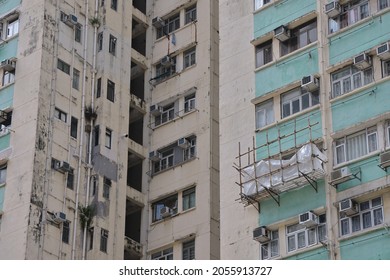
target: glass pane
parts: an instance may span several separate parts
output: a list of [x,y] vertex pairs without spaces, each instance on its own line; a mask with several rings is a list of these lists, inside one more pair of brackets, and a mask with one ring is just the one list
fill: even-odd
[[272,241],[271,244],[271,257],[274,257],[279,255],[279,251],[278,242],[276,239],[276,241]]
[[297,234],[298,242],[298,249],[300,248],[304,248],[306,246],[306,242],[305,238],[306,240],[305,232],[300,232]]
[[268,244],[264,245],[262,245],[261,248],[261,258],[263,259],[267,259],[269,258],[268,253]]
[[374,133],[369,135],[368,136],[368,152],[373,152],[377,150],[377,140],[376,133]]
[[341,235],[344,235],[349,234],[349,219],[345,219],[341,220]]
[[339,80],[338,82],[334,83],[333,84],[333,97],[336,97],[341,95],[341,84]]
[[367,212],[362,214],[363,225],[363,229],[364,229],[368,228],[372,226],[371,219],[371,212]]
[[283,118],[289,116],[291,114],[290,111],[290,103],[285,103],[282,105],[282,109],[283,113],[282,111]]
[[308,230],[308,245],[311,245],[316,244],[316,228],[312,228]]
[[359,73],[355,74],[353,76],[353,89],[354,89],[358,88],[362,86],[361,81],[361,74]]
[[318,227],[318,237],[319,241],[325,241],[327,239],[326,234],[326,227],[325,225],[321,225],[319,226]]
[[347,93],[351,91],[351,78],[349,77],[344,79],[343,80],[343,93],[342,91],[343,95],[345,93]]
[[293,114],[299,112],[300,110],[300,101],[299,99],[297,100],[292,101],[292,112]]
[[360,6],[360,19],[363,19],[369,16],[369,12],[368,3],[365,3],[367,4],[362,4],[364,5]]
[[288,252],[294,251],[296,249],[295,240],[295,235],[291,235],[293,236],[288,236]]
[[346,142],[347,148],[347,160],[352,160],[356,158],[358,158],[366,154],[367,154],[367,148],[366,137],[365,133],[361,133],[361,134],[356,135],[347,138],[347,144]]
[[380,206],[382,204],[382,200],[381,197],[377,197],[379,198],[372,199],[372,207]]
[[344,145],[336,147],[336,164],[338,164],[346,161],[345,157],[344,148],[345,146]]
[[360,220],[360,216],[358,215],[359,216],[355,216],[351,218],[352,222],[352,232],[355,232],[361,230]]
[[302,98],[302,110],[303,110],[310,107],[310,95],[311,94],[307,93],[303,95]]
[[373,81],[373,77],[372,68],[365,70],[364,73],[364,83],[365,85],[371,83]]
[[380,209],[376,209],[373,211],[374,219],[374,225],[378,225],[383,223],[383,215],[382,208],[378,208]]
[[367,202],[360,203],[360,210],[362,211],[366,210],[370,208],[369,201],[365,201]]

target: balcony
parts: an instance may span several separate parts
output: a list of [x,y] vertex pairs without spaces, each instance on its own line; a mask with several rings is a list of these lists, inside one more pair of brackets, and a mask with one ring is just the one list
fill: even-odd
[[126,259],[138,259],[142,257],[142,253],[143,247],[140,243],[126,236],[125,235],[125,240],[124,247]]
[[130,94],[130,105],[131,107],[136,109],[143,114],[146,114],[146,108],[145,101],[142,99],[131,93]]
[[127,198],[132,204],[136,204],[137,207],[133,206],[136,208],[143,207],[145,204],[145,198],[144,194],[134,188],[130,186],[127,186],[126,194]]

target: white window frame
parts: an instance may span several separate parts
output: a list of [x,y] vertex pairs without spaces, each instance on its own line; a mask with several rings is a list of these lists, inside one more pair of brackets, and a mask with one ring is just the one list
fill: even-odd
[[14,83],[15,79],[15,72],[14,70],[12,71],[4,71],[3,73],[2,82],[2,86],[4,86]]
[[6,183],[7,175],[7,165],[3,165],[1,166],[0,167],[0,185],[4,185]]
[[[358,22],[363,19],[368,17],[371,15],[370,6],[369,0],[362,0],[355,5],[353,1],[341,6],[341,13],[335,18],[329,18],[329,33],[333,33],[352,25]],[[363,9],[364,5],[367,9],[367,13],[363,14],[364,10]],[[342,17],[346,17],[345,21]],[[379,4],[378,7],[379,10]]]
[[280,255],[279,250],[279,231],[277,230],[273,230],[275,231],[269,231],[270,236],[270,240],[268,243],[262,244],[260,250],[261,258],[262,260],[271,259],[278,257]]
[[177,13],[164,21],[164,25],[162,27],[158,28],[156,34],[156,38],[158,39],[162,37],[171,33],[180,28],[180,13]]
[[256,129],[259,129],[275,122],[274,106],[273,99],[270,99],[266,101],[259,104],[256,104],[255,109],[255,113]]
[[183,161],[186,161],[191,159],[195,157],[196,155],[196,137],[194,137],[190,139],[187,139],[189,143],[189,145],[187,149],[185,149],[183,156]]
[[386,123],[385,128],[386,142],[385,144],[387,148],[390,147],[390,121],[389,119]]
[[79,90],[80,78],[80,71],[74,68],[73,69],[72,86],[74,89]]
[[280,55],[281,57],[293,52],[310,44],[318,41],[317,34],[318,30],[317,19],[311,20],[290,31],[291,35],[290,39],[280,43]]
[[109,231],[105,229],[102,228],[101,230],[100,243],[100,251],[107,253],[108,245]]
[[386,61],[382,61],[382,74],[383,78],[389,76],[390,76],[390,60],[384,60]]
[[176,214],[178,209],[177,210],[178,200],[178,196],[177,194],[173,194],[160,200],[153,203],[152,204],[152,222],[154,222],[162,220],[163,218],[160,213],[160,210],[165,207],[169,207],[172,215]]
[[273,61],[273,54],[272,49],[273,51],[272,44],[272,40],[271,40],[255,47],[255,67],[257,68],[267,64]]
[[104,40],[103,42],[104,35],[103,37],[103,32],[99,32],[101,33],[98,33],[97,39],[98,51],[101,51],[103,48],[103,44]]
[[66,113],[63,111],[57,108],[55,108],[55,110],[54,114],[55,118],[56,118],[66,123],[67,123],[67,113]]
[[194,260],[195,258],[195,239],[191,239],[193,240],[187,241],[182,243],[182,259],[185,260]]
[[171,247],[151,254],[151,260],[173,260],[173,247]]
[[188,50],[183,53],[183,69],[185,69],[191,66],[196,64],[196,48],[194,47]]
[[[295,89],[294,89],[281,95],[281,117],[282,119],[298,113],[319,104],[319,90],[312,92],[307,91],[300,87]],[[308,102],[305,108],[305,101]],[[288,112],[286,111],[288,107]],[[304,99],[309,98],[306,100]]]
[[196,94],[194,93],[190,95],[189,95],[184,98],[184,112],[186,113],[191,111],[195,109],[196,107]]
[[174,148],[171,148],[162,152],[161,151],[162,159],[154,163],[154,173],[156,173],[167,169],[173,166],[174,164]]
[[196,3],[195,5],[190,7],[185,10],[185,24],[187,24],[197,20],[197,10]]
[[174,119],[175,117],[175,103],[170,103],[169,105],[163,106],[161,114],[157,116],[155,116],[155,126],[161,125],[170,121]]
[[155,71],[156,75],[155,80],[158,82],[167,79],[176,73],[176,56],[170,58],[172,62],[170,66],[164,66],[160,63],[155,66]]
[[19,30],[19,18],[17,18],[15,19],[10,20],[7,22],[6,35],[6,39],[10,38],[18,34]]
[[183,191],[182,194],[182,210],[185,211],[196,207],[196,188],[195,186],[191,188]]
[[259,9],[265,5],[271,2],[271,0],[254,0],[254,10],[258,10]]
[[[345,236],[353,234],[375,227],[384,223],[384,212],[383,201],[382,197],[376,197],[376,198],[359,203],[359,212],[355,215],[349,217],[342,213],[340,215],[340,236]],[[378,222],[375,215],[376,213],[380,213],[380,221]],[[369,220],[370,225],[365,224]]]
[[112,137],[113,131],[111,129],[107,128],[106,127],[105,136],[105,146],[106,148],[111,149],[112,147]]
[[[379,149],[378,134],[377,127],[373,126],[349,135],[339,138],[334,141],[334,165],[336,165],[351,161],[360,158],[376,151]],[[366,136],[362,139],[365,139],[366,149],[361,155],[354,156],[348,154],[349,144],[351,139],[356,139],[363,134]],[[370,137],[374,137],[375,142],[370,142]],[[371,147],[370,144],[375,144],[375,148]]]
[[342,95],[364,86],[372,82],[373,82],[373,68],[371,67],[364,70],[360,70],[352,65],[344,68],[336,72],[331,74],[332,94],[332,99]]
[[[378,10],[381,10],[389,7],[390,5],[390,0],[378,0]],[[381,4],[383,5],[381,8]]]
[[115,56],[116,54],[117,38],[111,34],[110,33],[109,40],[109,53]]

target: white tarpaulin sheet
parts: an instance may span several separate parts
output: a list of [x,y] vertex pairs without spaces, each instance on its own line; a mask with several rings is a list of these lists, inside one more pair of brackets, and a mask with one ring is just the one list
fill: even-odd
[[[302,146],[294,156],[287,160],[262,160],[255,164],[248,166],[242,170],[243,178],[243,193],[248,196],[255,194],[266,188],[271,188],[281,184],[284,182],[290,181],[301,176],[301,173],[308,174],[314,171],[324,171],[322,164],[326,159],[325,155],[313,144],[309,143]],[[258,191],[256,188],[256,180],[257,181]]]

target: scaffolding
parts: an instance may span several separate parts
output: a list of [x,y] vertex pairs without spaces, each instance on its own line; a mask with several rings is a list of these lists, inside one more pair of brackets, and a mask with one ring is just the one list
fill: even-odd
[[[324,164],[326,161],[326,157],[320,150],[317,145],[322,142],[320,138],[313,139],[312,134],[313,127],[319,124],[318,122],[311,124],[308,118],[308,125],[297,130],[297,124],[295,119],[293,132],[287,134],[281,135],[280,126],[278,127],[276,139],[269,140],[269,131],[264,132],[266,139],[265,143],[256,147],[255,140],[253,136],[253,146],[245,152],[241,152],[241,143],[239,143],[239,154],[236,158],[237,163],[233,166],[239,173],[239,182],[235,182],[240,188],[240,197],[241,201],[245,206],[252,205],[256,206],[262,200],[271,197],[280,207],[280,194],[287,191],[307,185],[312,186],[315,191],[318,192],[317,180],[325,177]],[[287,159],[282,156],[287,152],[282,149],[282,139],[293,138],[293,147],[288,151],[294,153],[291,157]],[[298,133],[304,133],[308,131],[308,140],[303,144],[297,144],[297,138]],[[267,154],[266,158],[256,161],[256,155],[259,149],[265,149]],[[278,153],[271,155],[271,145],[277,145],[278,149]],[[244,160],[248,163],[244,165]]]

